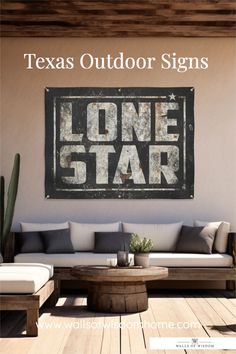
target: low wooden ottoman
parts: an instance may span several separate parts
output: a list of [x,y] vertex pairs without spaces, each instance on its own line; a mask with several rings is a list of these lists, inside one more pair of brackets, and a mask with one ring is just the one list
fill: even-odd
[[162,279],[168,276],[168,269],[163,267],[151,267],[147,268],[133,267],[129,267],[125,268],[121,267],[93,266],[74,266],[71,271],[72,275],[76,277],[80,280],[87,281],[89,285],[87,303],[88,309],[98,312],[119,313],[131,313],[140,312],[148,309],[148,299],[146,285],[146,281],[153,280]]
[[0,266],[0,310],[26,310],[27,314],[27,321],[26,332],[28,336],[37,336],[38,332],[37,323],[39,315],[39,308],[48,300],[48,306],[54,306],[57,301],[59,293],[58,284],[58,280],[50,279],[53,275],[53,266],[44,264],[28,263],[2,263]]

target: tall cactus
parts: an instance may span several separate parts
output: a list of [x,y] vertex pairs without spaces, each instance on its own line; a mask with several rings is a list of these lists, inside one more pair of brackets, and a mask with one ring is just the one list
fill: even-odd
[[3,176],[0,176],[0,235],[2,235],[3,228],[4,216],[4,209],[5,203],[4,204],[5,187],[5,181]]
[[8,189],[7,197],[6,210],[5,209],[5,202],[4,204],[5,196],[5,185],[4,178],[5,177],[1,176],[0,185],[0,208],[1,206],[0,215],[0,233],[1,249],[3,249],[8,236],[10,232],[11,227],[14,214],[14,211],[18,188],[19,177],[20,167],[20,156],[18,153],[15,155],[14,162],[11,177]]

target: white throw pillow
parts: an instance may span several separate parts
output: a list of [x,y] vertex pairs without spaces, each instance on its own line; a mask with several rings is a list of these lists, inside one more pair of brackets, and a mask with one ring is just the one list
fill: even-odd
[[97,232],[118,232],[120,229],[120,224],[119,222],[115,223],[99,224],[88,224],[82,223],[70,222],[70,230],[71,240],[75,251],[93,251],[95,246],[95,237],[94,233]]
[[49,223],[45,224],[37,223],[21,223],[21,231],[24,232],[30,232],[43,231],[56,230],[65,229],[69,228],[69,223],[67,222],[63,223]]
[[183,222],[177,222],[179,223],[161,224],[139,224],[123,223],[123,232],[136,233],[142,238],[146,237],[153,241],[153,247],[152,251],[158,251],[171,252],[175,250],[176,245],[178,238]]
[[194,223],[195,226],[210,226],[217,227],[217,230],[213,247],[214,247],[215,251],[219,252],[220,253],[226,253],[227,249],[228,238],[228,234],[230,231],[230,223],[223,221],[212,222],[206,221],[195,220]]

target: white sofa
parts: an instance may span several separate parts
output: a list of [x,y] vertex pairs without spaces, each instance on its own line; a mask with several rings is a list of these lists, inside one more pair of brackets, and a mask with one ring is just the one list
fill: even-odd
[[[21,223],[21,230],[24,232],[61,229],[69,229],[72,243],[75,253],[58,253],[50,254],[39,252],[32,253],[28,252],[14,253],[14,233],[7,244],[5,255],[5,261],[21,263],[36,262],[54,265],[54,279],[63,280],[76,280],[71,274],[71,267],[78,265],[105,265],[110,264],[110,259],[116,259],[116,253],[94,253],[94,232],[115,232],[119,231],[130,232],[135,232],[144,237],[153,238],[154,248],[150,255],[150,263],[151,265],[168,267],[168,277],[163,280],[183,280],[226,281],[226,287],[230,290],[236,289],[236,233],[230,232],[230,227],[229,223],[223,222],[213,222],[212,226],[216,228],[215,239],[212,253],[207,254],[196,252],[181,253],[175,252],[175,247],[179,236],[179,232],[182,226],[182,222],[169,224],[137,224],[123,223],[97,224],[71,223],[65,223],[55,224],[37,224]],[[209,224],[209,222],[195,221],[193,225],[200,226],[204,226]]]
[[[51,264],[57,267],[71,267],[77,265],[107,265],[110,259],[116,259],[116,253],[94,253],[94,232],[98,231],[111,232],[121,231],[128,232],[136,232],[142,237],[152,238],[154,246],[153,250],[150,254],[150,264],[155,266],[178,267],[231,267],[233,264],[233,256],[227,253],[228,236],[230,229],[229,223],[223,222],[213,223],[217,229],[214,244],[214,253],[209,254],[195,253],[178,253],[174,252],[179,233],[182,226],[182,222],[166,224],[142,224],[120,223],[121,222],[106,224],[89,224],[70,222],[71,223],[47,224],[39,224],[21,223],[21,231],[27,232],[70,228],[70,234],[75,253],[62,254],[30,253],[19,253],[14,256],[14,262],[20,263],[33,262]],[[196,226],[208,224],[207,222],[195,221]]]

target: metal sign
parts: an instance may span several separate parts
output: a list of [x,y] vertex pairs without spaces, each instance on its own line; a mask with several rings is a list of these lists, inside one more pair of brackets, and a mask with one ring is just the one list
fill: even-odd
[[152,198],[193,198],[194,192],[194,88],[46,88],[45,93],[46,125],[46,140],[45,155],[46,165],[45,188],[46,198],[129,198],[147,199]]

